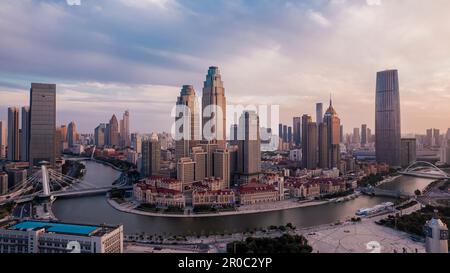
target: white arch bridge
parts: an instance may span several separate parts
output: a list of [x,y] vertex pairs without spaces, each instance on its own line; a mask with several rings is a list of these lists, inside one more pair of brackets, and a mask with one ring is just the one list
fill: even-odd
[[11,202],[21,203],[30,201],[37,197],[54,199],[52,198],[65,198],[90,195],[104,194],[112,189],[130,189],[133,187],[122,184],[107,186],[97,186],[85,180],[76,179],[72,177],[68,176],[42,165],[40,170],[36,172],[25,180],[11,188],[8,193],[4,195],[0,195],[0,205]]
[[398,173],[405,175],[413,176],[418,177],[436,179],[450,179],[450,175],[435,165],[429,162],[423,161],[416,161],[409,166],[404,170]]

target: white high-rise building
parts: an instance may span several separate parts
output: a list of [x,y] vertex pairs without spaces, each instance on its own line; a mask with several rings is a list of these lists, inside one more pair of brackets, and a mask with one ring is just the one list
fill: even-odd
[[426,244],[426,253],[448,253],[448,247],[449,231],[447,226],[439,219],[437,215],[436,215],[425,224]]

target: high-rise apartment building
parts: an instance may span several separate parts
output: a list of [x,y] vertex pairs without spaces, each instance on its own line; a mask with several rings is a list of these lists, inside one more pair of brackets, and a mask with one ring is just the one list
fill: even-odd
[[30,114],[29,110],[30,110],[28,106],[24,106],[21,110],[21,116],[22,114],[21,121],[21,129],[20,150],[20,160],[23,161],[28,161],[29,149],[29,134],[30,130],[29,125],[29,114]]
[[318,141],[317,126],[315,122],[312,122],[311,116],[307,115],[303,115],[302,118],[302,167],[306,169],[316,169],[318,161],[317,157],[318,151]]
[[230,168],[230,155],[227,149],[217,149],[214,153],[214,177],[222,179],[224,182],[225,187],[228,189],[230,188],[231,175]]
[[208,166],[207,163],[208,156],[206,152],[204,151],[202,147],[193,147],[192,150],[191,157],[192,159],[195,163],[195,176],[194,180],[196,181],[200,181],[204,179],[208,175],[206,171]]
[[13,161],[18,161],[20,158],[20,149],[19,126],[19,109],[16,107],[9,107],[8,110],[8,160]]
[[130,126],[130,122],[129,118],[130,118],[129,110],[126,110],[123,115],[123,119],[121,120],[120,133],[120,143],[122,147],[130,147],[131,145]]
[[161,145],[156,134],[152,134],[151,138],[142,141],[142,160],[141,173],[144,177],[148,177],[154,175],[158,175],[160,171],[160,165]]
[[226,138],[226,102],[225,91],[219,68],[211,65],[208,70],[204,84],[202,98],[202,113],[203,139],[215,142],[219,145],[219,148],[225,148]]
[[376,117],[375,122],[376,126],[375,131],[376,137],[376,141],[375,145],[376,149],[376,161],[386,163],[393,167],[397,167],[401,165],[401,125],[400,102],[398,71],[396,70],[385,70],[377,73],[376,88]]
[[402,138],[401,141],[401,167],[408,167],[408,166],[416,161],[416,139],[414,138]]
[[318,126],[318,163],[320,168],[324,169],[328,168],[328,152],[329,148],[328,145],[328,141],[327,124],[321,122]]
[[5,158],[7,157],[6,153],[6,149],[8,140],[7,133],[7,127],[5,121],[0,120],[0,158]]
[[177,180],[181,181],[183,186],[183,188],[192,184],[195,180],[195,163],[191,158],[187,157],[183,157],[178,160],[177,165]]

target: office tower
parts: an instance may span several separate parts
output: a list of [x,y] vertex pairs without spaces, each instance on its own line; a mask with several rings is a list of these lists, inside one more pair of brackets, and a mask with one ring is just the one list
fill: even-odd
[[184,189],[187,185],[191,185],[194,181],[195,177],[195,163],[191,158],[187,157],[183,157],[178,160],[177,165],[177,180],[181,181]]
[[288,127],[287,125],[283,125],[283,142],[286,143],[288,142]]
[[312,122],[311,116],[307,115],[303,115],[302,118],[302,167],[306,169],[316,169],[318,161],[317,159],[318,147],[318,141],[317,126],[315,122]]
[[114,113],[109,122],[109,131],[108,138],[109,136],[109,141],[108,141],[110,146],[119,146],[119,128],[118,121]]
[[57,158],[61,157],[62,152],[63,150],[61,149],[62,137],[62,132],[61,128],[56,128],[55,131],[55,157]]
[[177,160],[183,157],[189,157],[191,147],[195,146],[197,140],[200,140],[200,134],[199,117],[196,93],[192,85],[183,85],[179,96],[176,103],[177,107],[177,115],[175,119],[176,127],[178,127],[180,122],[181,128],[176,128],[175,137],[176,135],[175,148],[175,155]]
[[287,136],[288,140],[288,143],[292,143],[293,138],[292,135],[292,128],[290,125],[288,128],[288,138]]
[[132,134],[131,135],[131,145],[134,150],[138,153],[140,154],[142,151],[142,137],[138,133],[134,133]]
[[53,166],[55,163],[55,152],[56,104],[56,84],[50,84],[32,83],[30,91],[30,115],[29,156],[30,166],[37,165],[43,161],[49,162]]
[[6,148],[8,140],[7,135],[7,127],[5,122],[0,120],[0,158],[5,158],[7,157],[6,152]]
[[195,176],[194,180],[196,181],[200,181],[206,178],[207,162],[207,153],[201,148],[203,147],[193,147],[192,150],[191,157],[192,159],[195,163]]
[[232,145],[237,145],[238,143],[238,125],[236,124],[232,124],[230,128],[230,139],[229,143]]
[[338,168],[340,163],[340,129],[341,131],[340,122],[340,118],[335,110],[332,105],[332,101],[330,98],[330,104],[324,116],[324,121],[327,125],[328,145],[328,169]]
[[368,128],[366,130],[366,135],[367,143],[372,143],[372,137],[371,130],[372,129]]
[[21,118],[22,121],[21,126],[21,130],[20,149],[20,160],[23,161],[28,161],[29,147],[29,141],[28,143],[29,137],[29,108],[28,106],[24,106],[21,110],[22,117]]
[[142,140],[142,160],[141,173],[143,177],[147,177],[159,174],[160,170],[160,163],[161,145],[157,135],[153,133],[150,139]]
[[368,143],[367,134],[367,126],[366,124],[362,124],[361,127],[361,145],[364,146]]
[[227,149],[217,149],[214,153],[214,177],[222,179],[224,182],[226,189],[230,189],[230,180],[231,176],[230,169],[230,155]]
[[125,147],[129,147],[131,146],[130,129],[129,123],[130,125],[129,116],[129,110],[126,110],[123,115],[123,119],[121,120],[120,133],[120,138],[121,146],[125,148]]
[[316,106],[316,122],[318,126],[322,123],[323,123],[323,104],[321,103],[317,103]]
[[19,150],[20,152],[19,143],[19,109],[16,107],[9,107],[8,110],[8,160],[13,161],[18,161],[19,159]]
[[283,124],[280,123],[279,126],[279,131],[278,135],[280,139],[283,139]]
[[103,147],[105,144],[105,138],[106,124],[102,123],[103,124],[99,124],[94,130],[94,144],[98,147]]
[[261,146],[259,126],[259,118],[256,112],[252,111],[244,111],[239,120],[239,129],[238,133],[239,137],[238,152],[238,171],[239,179],[245,182],[251,181],[252,178],[258,178],[261,171]]
[[402,138],[401,141],[401,167],[408,167],[408,166],[416,161],[416,139],[414,138]]
[[63,142],[67,142],[67,126],[65,125],[61,125],[61,129],[62,139]]
[[206,154],[206,177],[210,177],[214,176],[214,167],[213,156],[215,151],[219,148],[217,143],[211,143],[205,142],[207,143],[202,143],[197,146],[201,147]]
[[433,141],[434,145],[432,146],[440,147],[441,145],[441,139],[440,130],[438,129],[433,129]]
[[220,72],[218,67],[210,66],[204,84],[202,98],[202,110],[203,116],[202,120],[203,130],[203,139],[212,141],[218,144],[220,148],[225,148],[226,134],[226,104],[225,91],[221,77]]
[[427,129],[426,132],[425,144],[429,147],[432,147],[433,145],[433,129]]
[[301,117],[294,117],[293,120],[293,139],[294,143],[296,146],[300,146],[301,142]]
[[344,143],[344,130],[343,125],[340,125],[340,143]]
[[318,156],[319,168],[325,169],[328,168],[328,149],[329,151],[328,145],[328,141],[327,124],[321,122],[318,126],[318,149],[319,147]]
[[361,142],[361,138],[359,128],[354,128],[353,131],[352,143],[355,144],[360,144]]
[[69,147],[73,147],[76,143],[77,145],[77,127],[75,123],[73,121],[69,123],[67,131],[67,138]]
[[376,137],[376,141],[375,145],[376,149],[376,160],[379,162],[383,162],[395,167],[400,166],[401,132],[400,105],[398,70],[387,70],[377,73],[376,94],[376,126],[375,131]]

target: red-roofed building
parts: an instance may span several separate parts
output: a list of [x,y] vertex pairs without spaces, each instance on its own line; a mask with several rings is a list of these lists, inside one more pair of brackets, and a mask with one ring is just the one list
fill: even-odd
[[182,182],[176,179],[168,177],[160,176],[150,176],[152,177],[145,178],[140,180],[139,183],[143,183],[147,185],[155,186],[159,188],[171,189],[174,190],[182,192]]
[[252,182],[248,184],[243,185],[238,188],[238,197],[241,205],[248,205],[267,202],[274,202],[279,200],[279,194],[275,187],[271,185],[267,185],[265,184]]
[[133,191],[135,199],[140,202],[155,205],[159,207],[166,207],[170,206],[185,207],[185,198],[182,192],[180,191],[168,188],[163,188],[141,182],[140,182],[133,185]]

